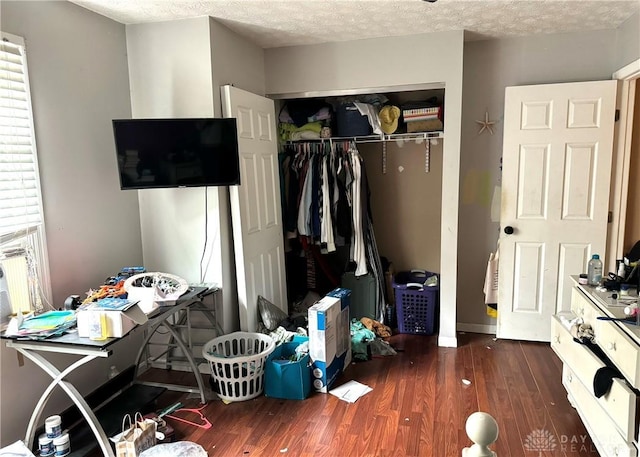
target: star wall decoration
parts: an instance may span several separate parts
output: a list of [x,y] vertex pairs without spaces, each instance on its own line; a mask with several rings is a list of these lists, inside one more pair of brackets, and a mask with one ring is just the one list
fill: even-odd
[[485,112],[485,116],[484,120],[476,120],[475,122],[479,124],[481,127],[478,133],[478,135],[482,134],[486,129],[492,136],[494,133],[493,127],[496,123],[496,121],[493,121],[489,120],[489,116],[488,112]]

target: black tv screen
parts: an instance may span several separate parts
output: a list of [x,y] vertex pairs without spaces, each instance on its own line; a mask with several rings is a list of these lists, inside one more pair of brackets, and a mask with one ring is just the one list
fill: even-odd
[[206,186],[224,186],[240,184],[239,162],[236,120],[232,118],[179,118],[175,119],[127,119],[113,120],[113,127],[121,189],[137,189]]

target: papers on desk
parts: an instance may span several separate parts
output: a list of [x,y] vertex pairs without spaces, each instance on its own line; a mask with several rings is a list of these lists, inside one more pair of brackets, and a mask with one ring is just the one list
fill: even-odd
[[74,311],[51,311],[25,318],[20,322],[20,318],[13,318],[9,324],[5,333],[6,336],[12,337],[36,339],[42,339],[63,334],[68,330],[76,325],[76,317]]
[[97,300],[93,302],[82,305],[79,309],[84,310],[88,309],[95,310],[125,311],[138,303],[138,300],[132,300],[120,298],[103,298]]

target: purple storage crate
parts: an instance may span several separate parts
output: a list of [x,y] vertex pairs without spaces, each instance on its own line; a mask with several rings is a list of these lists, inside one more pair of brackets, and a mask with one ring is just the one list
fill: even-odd
[[[434,333],[436,313],[439,303],[439,278],[437,274],[422,270],[401,271],[394,276],[392,284],[395,292],[396,306],[398,325],[398,332],[403,333],[430,335]],[[436,276],[436,285],[430,286],[425,285],[432,276]]]

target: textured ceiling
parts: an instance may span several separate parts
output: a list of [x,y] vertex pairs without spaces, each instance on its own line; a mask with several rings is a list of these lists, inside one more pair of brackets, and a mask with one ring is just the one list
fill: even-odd
[[417,0],[214,0],[205,1],[185,0],[71,0],[76,4],[125,24],[154,22],[205,16],[211,16],[264,48],[342,41],[367,38],[459,30],[469,30],[467,40],[616,28],[640,9],[640,0],[597,1],[579,0],[440,0],[434,3]]

